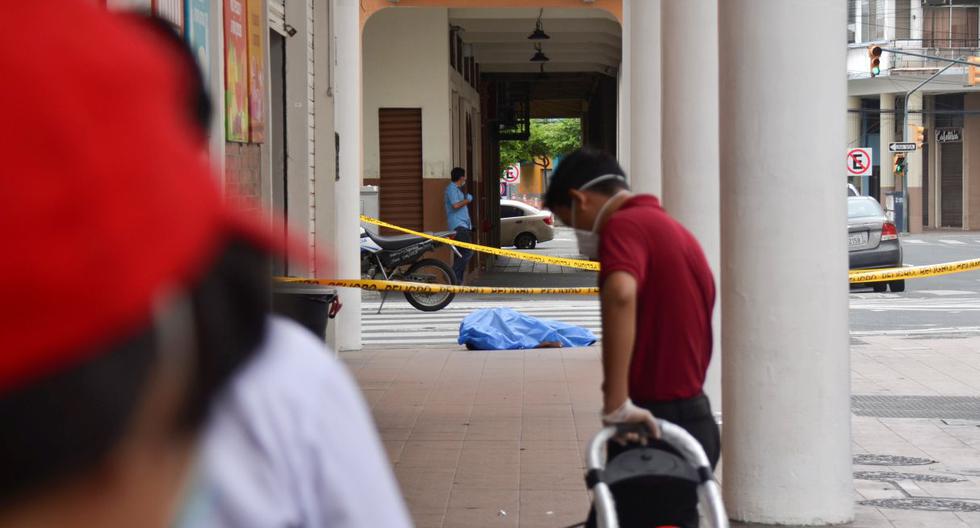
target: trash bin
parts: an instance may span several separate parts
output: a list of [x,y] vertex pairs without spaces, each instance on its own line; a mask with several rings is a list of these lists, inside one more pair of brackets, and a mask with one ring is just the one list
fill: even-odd
[[905,219],[905,197],[902,191],[893,192],[887,193],[886,200],[886,208],[890,210],[892,214],[890,216],[900,233],[905,233],[907,230]]
[[292,319],[311,331],[321,339],[326,340],[326,331],[328,319],[333,318],[339,310],[338,292],[334,289],[318,285],[277,283],[273,286],[272,311],[279,315]]

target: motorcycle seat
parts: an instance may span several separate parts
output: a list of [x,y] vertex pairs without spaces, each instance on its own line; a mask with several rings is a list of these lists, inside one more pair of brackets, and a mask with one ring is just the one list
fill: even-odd
[[[384,236],[374,233],[369,230],[365,230],[368,237],[372,239],[376,244],[384,250],[398,250],[425,241],[425,238],[408,234],[402,235]],[[431,233],[435,236],[444,238],[455,233],[451,231]]]

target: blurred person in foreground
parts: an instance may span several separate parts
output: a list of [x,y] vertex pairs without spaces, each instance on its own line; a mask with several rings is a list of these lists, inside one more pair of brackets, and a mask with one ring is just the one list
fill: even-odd
[[[645,423],[656,438],[660,435],[653,417],[663,418],[684,428],[701,443],[713,467],[720,457],[719,431],[703,388],[713,344],[711,321],[715,298],[714,278],[698,241],[663,209],[655,196],[631,193],[623,170],[612,156],[589,149],[581,149],[565,157],[554,173],[544,203],[567,225],[574,228],[581,253],[601,263],[599,278],[602,327],[603,407],[601,413],[602,424]],[[656,516],[660,510],[674,510],[673,504],[662,504],[654,497],[623,494],[616,497],[619,512],[643,512]],[[698,526],[697,497],[692,491],[683,505],[681,518],[662,523],[694,527]],[[607,453],[611,459],[630,447],[611,442]],[[620,519],[624,526],[636,526],[637,519]],[[668,444],[654,440],[655,446],[672,452]]]
[[[227,390],[217,399],[203,439],[195,483],[179,524],[183,528],[225,526],[240,528],[311,527],[408,527],[410,522],[368,410],[359,390],[346,370],[317,337],[291,320],[273,317],[268,320],[268,331],[254,359],[231,381]],[[204,154],[211,111],[209,97],[192,52],[166,22],[151,17],[149,26],[178,55],[181,68],[187,72],[190,88],[186,106],[190,120],[197,125],[193,136]]]
[[[207,424],[211,404],[239,372],[260,368],[269,349],[310,350],[314,338],[291,323],[269,318],[268,253],[282,247],[259,222],[227,207],[202,156],[186,105],[190,92],[187,73],[174,66],[182,60],[162,39],[152,37],[134,18],[107,14],[87,0],[47,0],[8,5],[8,15],[19,20],[45,20],[45,37],[39,40],[30,24],[19,24],[0,35],[0,68],[13,74],[0,88],[8,117],[0,141],[5,166],[0,179],[0,226],[5,234],[5,256],[0,273],[0,344],[0,527],[97,526],[101,527],[170,526],[182,507],[201,434]],[[334,399],[353,408],[344,419],[355,424],[353,437],[361,432],[363,405],[349,380]],[[270,419],[297,420],[293,415],[269,413]],[[242,455],[237,464],[258,464]],[[333,363],[319,372],[339,370]]]

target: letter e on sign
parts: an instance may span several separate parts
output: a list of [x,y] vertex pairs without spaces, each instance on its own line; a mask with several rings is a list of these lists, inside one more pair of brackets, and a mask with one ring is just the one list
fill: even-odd
[[504,169],[501,178],[501,182],[513,184],[520,182],[521,168],[519,164],[512,164]]
[[847,166],[847,176],[871,176],[873,172],[873,167],[872,150],[869,148],[854,148],[848,150],[846,162]]

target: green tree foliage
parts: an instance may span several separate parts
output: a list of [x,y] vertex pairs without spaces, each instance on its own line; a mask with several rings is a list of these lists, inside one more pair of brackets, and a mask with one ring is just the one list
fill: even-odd
[[564,118],[562,119],[535,119],[531,121],[531,138],[527,141],[505,141],[500,143],[500,155],[502,168],[516,163],[531,162],[547,168],[550,163],[550,158],[566,154],[580,147],[582,143],[581,120],[576,118]]

